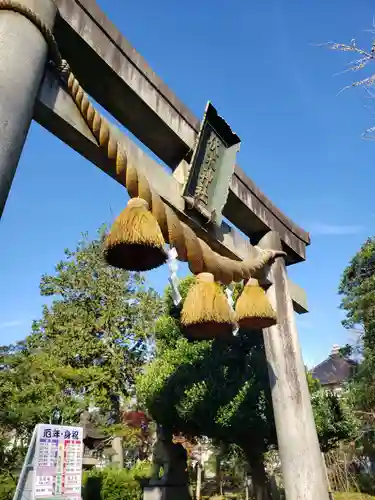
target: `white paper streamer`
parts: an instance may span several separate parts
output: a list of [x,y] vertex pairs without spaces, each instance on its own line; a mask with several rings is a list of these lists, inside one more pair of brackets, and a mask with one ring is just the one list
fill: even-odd
[[232,311],[234,310],[233,308],[234,304],[233,297],[233,292],[231,288],[227,287],[226,286],[225,292],[230,308],[231,306]]
[[179,305],[182,299],[178,289],[178,285],[179,281],[177,275],[178,266],[177,255],[177,251],[173,246],[168,252],[168,261],[167,261],[170,273],[169,280],[170,285],[171,283],[172,291],[172,299],[175,306]]
[[[232,288],[228,287],[225,288],[225,293],[230,307],[233,312],[234,312],[234,307],[233,292]],[[233,333],[233,335],[236,336],[239,330],[238,326],[236,324]]]

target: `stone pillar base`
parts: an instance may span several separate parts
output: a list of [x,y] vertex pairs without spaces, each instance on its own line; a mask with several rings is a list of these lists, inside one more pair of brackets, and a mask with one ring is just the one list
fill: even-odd
[[188,486],[153,486],[144,486],[143,500],[192,500],[189,490]]

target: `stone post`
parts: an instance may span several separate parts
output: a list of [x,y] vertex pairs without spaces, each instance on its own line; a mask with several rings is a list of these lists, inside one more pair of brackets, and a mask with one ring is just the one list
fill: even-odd
[[[34,104],[44,72],[48,51],[46,41],[36,26],[21,14],[8,10],[0,10],[0,219],[4,208],[33,115]],[[52,0],[16,0],[21,4],[33,10],[49,28],[53,28],[57,8]]]
[[[269,299],[277,312],[278,324],[264,331],[264,337],[274,413],[285,491],[287,500],[329,500],[327,481],[319,446],[302,356],[295,320],[293,306],[289,293],[287,275],[283,258],[277,258],[270,268],[270,281],[274,284],[266,291]],[[281,249],[281,242],[277,233],[271,232],[262,238],[258,245],[263,248],[276,249]]]
[[112,463],[116,464],[117,467],[122,468],[124,467],[124,458],[123,443],[123,439],[121,436],[117,436],[113,438],[112,443],[112,447],[115,452],[115,453],[112,458]]
[[197,463],[197,469],[196,474],[197,472],[196,487],[196,500],[201,500],[201,496],[202,480],[202,470],[201,457],[200,457]]

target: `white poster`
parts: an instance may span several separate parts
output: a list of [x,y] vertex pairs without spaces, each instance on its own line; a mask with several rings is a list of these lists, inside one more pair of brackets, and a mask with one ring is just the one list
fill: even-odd
[[34,463],[33,500],[41,499],[48,500],[62,499],[67,500],[80,500],[81,496],[82,467],[83,451],[83,429],[80,427],[75,427],[60,425],[39,424],[37,428],[36,445]]

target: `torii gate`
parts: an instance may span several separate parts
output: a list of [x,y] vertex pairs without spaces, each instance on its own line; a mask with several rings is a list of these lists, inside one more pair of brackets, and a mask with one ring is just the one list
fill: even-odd
[[[224,207],[216,215],[221,221],[221,214],[246,235],[246,239],[224,220],[219,224],[210,223],[203,211],[191,210],[186,193],[191,159],[201,127],[200,122],[160,79],[102,12],[94,0],[0,0],[0,217],[3,210],[32,118],[108,174],[116,178],[116,173],[62,82],[47,65],[48,51],[59,49],[86,91],[113,116],[126,127],[172,169],[173,175],[168,175],[161,166],[111,124],[110,129],[126,148],[129,161],[141,167],[151,185],[178,216],[217,252],[232,259],[244,259],[252,254],[254,244],[266,248],[286,251],[286,258],[276,258],[262,284],[268,287],[268,295],[277,312],[278,325],[264,330],[264,336],[278,441],[287,500],[328,500],[328,488],[314,422],[294,314],[307,312],[306,298],[303,290],[288,279],[285,265],[291,265],[305,260],[305,249],[310,242],[309,235],[284,215],[254,184],[237,164],[232,171],[228,194],[217,201]],[[57,42],[57,48],[53,43],[52,32]]]

